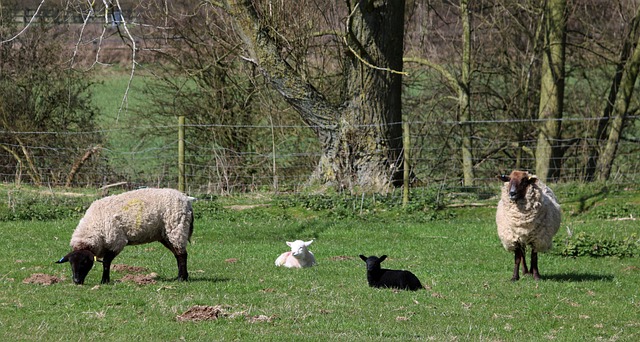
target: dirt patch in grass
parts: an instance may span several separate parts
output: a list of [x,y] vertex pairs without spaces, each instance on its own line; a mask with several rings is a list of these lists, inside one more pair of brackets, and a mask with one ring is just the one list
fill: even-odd
[[64,278],[60,278],[52,275],[49,275],[40,273],[36,273],[34,274],[33,274],[29,277],[23,280],[24,285],[25,284],[31,284],[50,285],[58,283],[64,280]]
[[128,274],[121,278],[120,281],[123,282],[133,282],[139,285],[149,285],[154,284],[158,281],[154,280],[157,278],[157,274],[153,272],[149,274]]
[[222,317],[227,317],[228,315],[226,308],[220,305],[212,306],[197,305],[190,308],[182,314],[177,316],[176,319],[178,321],[193,321],[193,322],[209,320],[216,320]]
[[207,306],[205,305],[196,305],[176,317],[177,321],[182,322],[186,321],[193,322],[212,320],[216,320],[222,318],[226,318],[233,319],[237,317],[243,317],[251,323],[271,322],[277,317],[274,315],[270,316],[262,315],[248,315],[245,310],[234,312],[231,311],[232,307],[224,305]]
[[148,269],[144,267],[126,265],[122,264],[112,264],[111,266],[111,270],[118,272],[127,273],[143,273],[148,271]]

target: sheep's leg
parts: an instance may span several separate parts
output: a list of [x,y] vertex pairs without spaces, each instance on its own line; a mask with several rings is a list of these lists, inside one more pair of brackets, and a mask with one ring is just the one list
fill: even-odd
[[175,248],[170,242],[163,240],[160,242],[173,253],[176,259],[177,263],[178,271],[178,275],[177,279],[180,281],[188,281],[187,260],[188,255],[186,250]]
[[523,276],[529,274],[530,274],[530,272],[527,266],[526,261],[526,248],[524,245],[520,245],[521,250],[522,264],[522,268]]
[[114,252],[110,251],[106,251],[102,261],[103,267],[103,272],[102,277],[101,284],[106,284],[110,282],[110,270],[111,264],[113,260],[116,256],[117,254]]
[[188,279],[187,264],[187,258],[188,256],[186,252],[183,254],[175,254],[178,266],[178,280],[183,281],[187,281]]
[[531,255],[531,271],[535,280],[540,280],[540,277],[538,267],[538,255],[536,251],[534,250],[532,250]]
[[519,269],[521,261],[524,261],[523,249],[519,246],[517,246],[514,252],[515,257],[514,258],[514,266],[513,275],[511,281],[515,281],[519,280],[520,276],[519,275]]

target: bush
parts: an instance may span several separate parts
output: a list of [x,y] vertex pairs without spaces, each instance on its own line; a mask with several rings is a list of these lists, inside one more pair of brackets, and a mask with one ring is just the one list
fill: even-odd
[[637,256],[640,252],[640,238],[635,234],[622,239],[608,239],[591,235],[584,232],[581,232],[572,237],[568,237],[564,240],[556,243],[562,248],[556,248],[555,253],[567,257],[579,257],[583,256],[598,257],[605,257],[609,256],[622,257],[630,257]]

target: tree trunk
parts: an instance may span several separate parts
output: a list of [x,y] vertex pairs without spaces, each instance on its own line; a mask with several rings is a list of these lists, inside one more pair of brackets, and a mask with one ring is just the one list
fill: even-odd
[[400,185],[402,170],[401,83],[404,25],[404,1],[396,0],[374,1],[360,1],[350,10],[345,41],[347,49],[345,77],[347,98],[341,106],[334,106],[286,62],[279,53],[280,49],[269,27],[262,27],[259,15],[253,7],[251,1],[235,1],[229,0],[226,8],[235,21],[236,28],[243,41],[251,62],[255,63],[272,85],[315,132],[321,144],[323,152],[318,165],[311,178],[312,183],[324,186],[335,186],[353,191],[385,192],[393,185]]
[[536,172],[538,177],[544,180],[552,179],[556,181],[559,177],[561,168],[562,148],[559,143],[561,134],[561,121],[563,110],[564,84],[565,45],[566,29],[566,0],[549,0],[546,5],[544,17],[545,18],[543,60],[541,74],[541,85],[539,111],[539,117],[541,124],[536,152]]
[[468,7],[468,0],[462,0],[461,2],[462,38],[462,54],[461,77],[459,91],[459,105],[460,121],[462,125],[462,152],[461,150],[464,181],[464,186],[474,186],[474,170],[472,137],[473,133],[471,124],[470,100],[470,76],[471,60],[470,15]]
[[608,139],[604,150],[598,159],[597,168],[598,180],[605,181],[609,179],[616,154],[621,134],[625,124],[629,106],[640,67],[640,35],[636,44],[633,50],[633,54],[627,62],[625,66],[620,84],[620,90],[617,95],[613,109],[611,126]]
[[[609,93],[606,101],[601,119],[599,121],[595,137],[596,145],[589,148],[589,157],[585,172],[585,181],[595,181],[596,175],[606,179],[610,176],[603,177],[602,170],[598,171],[598,161],[600,158],[600,142],[605,140],[607,129],[609,125],[610,119],[614,112],[620,88],[623,81],[623,74],[625,77],[624,83],[632,82],[629,78],[629,73],[624,74],[625,66],[631,55],[637,47],[636,39],[640,39],[638,32],[640,28],[640,6],[631,22],[629,31],[623,45],[613,78]],[[605,164],[607,163],[604,159],[600,162]],[[607,172],[610,173],[610,165]]]

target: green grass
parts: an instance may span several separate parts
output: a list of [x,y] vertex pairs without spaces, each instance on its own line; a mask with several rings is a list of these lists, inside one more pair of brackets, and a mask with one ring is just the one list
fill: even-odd
[[[149,180],[160,182],[164,185],[162,171],[156,171],[155,176],[149,175],[150,170],[164,170],[168,168],[176,168],[173,157],[167,158],[166,150],[177,151],[177,128],[174,135],[164,136],[153,130],[155,134],[145,134],[145,130],[151,131],[152,124],[145,118],[141,117],[141,113],[148,111],[150,99],[143,91],[150,78],[144,71],[138,71],[129,86],[130,74],[122,72],[109,73],[104,71],[96,76],[97,82],[93,87],[93,99],[101,114],[97,121],[98,125],[105,133],[106,140],[103,155],[109,159],[108,164],[111,169],[116,171],[121,178],[132,181]],[[177,118],[175,122],[170,121],[169,124],[177,125]],[[124,95],[127,94],[127,100],[123,103]],[[176,177],[171,177],[171,182]],[[169,155],[173,156],[176,152]]]
[[[113,263],[144,267],[158,274],[157,284],[143,285],[120,281],[126,273],[112,272],[112,285],[99,285],[101,269],[91,270],[84,286],[72,285],[69,265],[53,264],[68,251],[68,241],[78,219],[0,222],[4,247],[0,257],[0,330],[5,340],[147,340],[168,341],[183,340],[350,341],[385,340],[484,341],[597,340],[634,341],[640,339],[640,258],[567,258],[551,253],[540,255],[540,269],[544,280],[535,282],[528,276],[515,283],[510,281],[513,256],[502,249],[495,231],[494,207],[454,209],[443,220],[421,221],[419,211],[402,216],[402,210],[375,211],[367,214],[337,217],[328,210],[309,210],[297,206],[284,209],[274,205],[244,210],[209,210],[196,221],[189,257],[190,282],[182,283],[171,280],[178,274],[173,255],[158,243],[127,247]],[[567,226],[572,231],[621,237],[640,232],[637,221],[603,217],[600,213],[626,202],[637,216],[640,200],[638,191],[609,193],[591,201],[588,209],[581,211],[581,194],[564,200],[565,216],[558,239],[566,238]],[[409,293],[367,287],[364,264],[356,255],[389,255],[384,267],[412,270],[428,289]],[[272,262],[286,247],[284,240],[315,238],[311,248],[318,261],[317,267],[300,270],[277,268]],[[195,305],[226,305],[228,312],[241,314],[212,321],[180,322],[175,318]],[[36,272],[67,278],[63,282],[47,286],[22,282]],[[266,322],[253,322],[247,318],[260,315],[271,318]],[[223,205],[231,201],[251,203],[246,199],[219,199]],[[208,207],[208,202],[196,202],[196,209]]]

